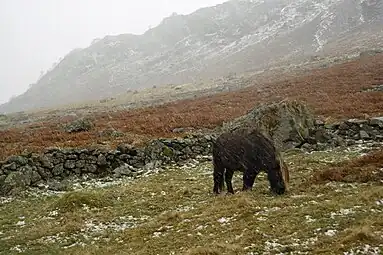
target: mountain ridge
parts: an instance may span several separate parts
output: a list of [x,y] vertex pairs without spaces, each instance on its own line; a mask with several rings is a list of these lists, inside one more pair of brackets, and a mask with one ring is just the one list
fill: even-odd
[[383,0],[377,0],[318,0],[314,1],[302,0],[293,1],[283,0],[231,0],[212,7],[205,7],[187,15],[172,15],[163,19],[159,25],[140,35],[122,34],[93,40],[90,47],[72,50],[53,68],[44,75],[23,94],[0,106],[0,112],[12,112],[41,107],[54,107],[59,103],[74,103],[82,100],[99,99],[117,95],[129,91],[172,83],[176,84],[193,82],[197,82],[234,72],[241,72],[264,69],[280,61],[297,61],[302,58],[325,53],[337,53],[342,47],[342,52],[363,49],[376,46],[383,47],[380,42],[383,37]]

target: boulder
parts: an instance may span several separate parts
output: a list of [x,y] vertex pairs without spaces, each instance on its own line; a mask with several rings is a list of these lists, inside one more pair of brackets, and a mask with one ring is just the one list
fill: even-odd
[[116,149],[123,154],[127,154],[132,156],[136,156],[137,154],[137,149],[132,146],[129,144],[119,144]]
[[371,118],[369,121],[369,124],[372,126],[378,126],[379,128],[383,128],[383,117],[373,117],[375,118]]
[[314,117],[306,105],[300,102],[294,100],[292,101],[283,101],[275,103],[265,104],[255,108],[245,115],[223,124],[221,131],[227,132],[228,131],[234,131],[239,128],[243,127],[256,128],[260,129],[263,134],[273,139],[277,149],[284,150],[299,146],[309,139],[315,126],[315,119]]
[[64,130],[69,133],[80,132],[89,131],[94,128],[94,124],[93,123],[90,119],[86,118],[80,118],[64,126]]
[[1,195],[12,194],[19,192],[18,191],[23,189],[31,184],[30,174],[24,174],[24,173],[20,171],[15,171],[17,172],[12,172],[5,177],[6,178],[2,177],[0,180],[0,193]]
[[53,165],[51,156],[45,155],[44,154],[39,157],[39,161],[41,162],[42,167],[50,169],[53,169],[54,165]]
[[135,171],[135,169],[131,166],[127,164],[125,164],[113,170],[113,176],[119,178],[117,177],[126,176],[132,176]]
[[360,137],[360,139],[365,140],[370,138],[369,134],[365,131],[363,130],[361,130],[359,135]]
[[7,159],[7,163],[11,164],[14,163],[19,166],[22,166],[27,164],[28,163],[28,159],[20,155],[13,155],[15,156],[11,156]]
[[350,119],[345,122],[348,124],[353,125],[357,125],[359,126],[363,124],[367,124],[368,122],[368,120],[362,119]]

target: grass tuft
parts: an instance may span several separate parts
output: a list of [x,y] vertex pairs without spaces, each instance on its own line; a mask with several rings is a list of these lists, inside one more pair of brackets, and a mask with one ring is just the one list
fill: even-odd
[[62,212],[72,212],[79,209],[86,207],[93,208],[100,208],[113,205],[113,199],[110,194],[105,193],[98,191],[72,191],[67,193],[66,193],[51,205],[52,209],[56,209]]
[[177,211],[168,211],[159,215],[159,220],[162,222],[167,223],[171,223],[176,222],[183,219],[183,217],[181,213]]
[[373,233],[372,229],[368,226],[362,226],[364,227],[360,227],[352,229],[348,231],[349,233],[345,236],[341,242],[343,244],[365,243],[379,243],[381,240],[378,239]]

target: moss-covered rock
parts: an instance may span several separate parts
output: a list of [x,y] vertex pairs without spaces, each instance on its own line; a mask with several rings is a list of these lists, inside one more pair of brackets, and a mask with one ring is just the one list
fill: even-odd
[[266,104],[256,107],[247,114],[227,123],[224,123],[221,130],[224,131],[234,131],[241,127],[257,128],[261,130],[261,132],[273,139],[277,148],[283,150],[294,147],[309,138],[311,131],[315,126],[315,119],[308,107],[304,103],[295,100],[291,101],[284,101]]
[[64,130],[69,133],[73,133],[80,132],[88,131],[92,130],[95,126],[92,120],[88,118],[80,118],[66,125],[64,125]]
[[163,155],[169,158],[172,158],[174,154],[173,150],[170,148],[166,146],[164,148],[163,146],[162,155]]

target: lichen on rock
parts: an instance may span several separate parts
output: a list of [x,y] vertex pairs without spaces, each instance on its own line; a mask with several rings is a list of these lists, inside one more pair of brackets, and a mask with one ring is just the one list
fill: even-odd
[[295,100],[290,101],[284,101],[266,104],[261,105],[253,109],[245,115],[223,124],[222,129],[224,131],[234,131],[239,128],[243,127],[256,128],[260,130],[265,135],[272,138],[276,146],[279,150],[283,150],[294,147],[303,142],[310,137],[311,132],[314,128],[315,124],[315,118],[306,104]]

